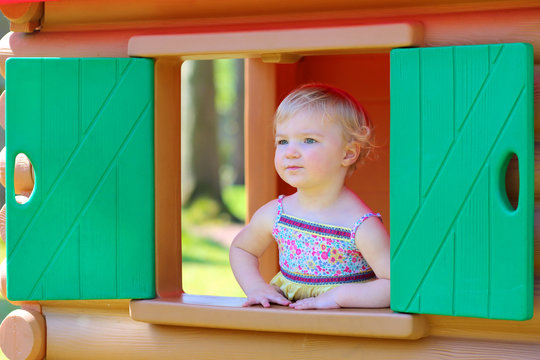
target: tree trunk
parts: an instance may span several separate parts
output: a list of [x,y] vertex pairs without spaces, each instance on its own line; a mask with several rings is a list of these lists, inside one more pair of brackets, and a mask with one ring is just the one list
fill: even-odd
[[182,114],[182,127],[183,135],[182,139],[183,161],[182,171],[186,181],[183,185],[187,188],[183,192],[183,203],[188,203],[200,196],[205,196],[215,200],[222,206],[219,172],[219,163],[217,133],[217,118],[214,100],[215,96],[213,62],[207,60],[186,62],[184,66],[183,76],[186,80],[183,93]]
[[234,183],[240,185],[244,184],[244,174],[245,170],[244,163],[244,99],[245,92],[244,87],[244,59],[236,59],[235,64],[236,96],[236,100],[233,111],[233,117],[237,123],[238,127],[237,138],[236,138],[232,161],[234,170],[236,175]]

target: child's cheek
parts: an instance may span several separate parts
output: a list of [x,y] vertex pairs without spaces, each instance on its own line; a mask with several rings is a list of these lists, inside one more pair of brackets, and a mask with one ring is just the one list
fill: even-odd
[[282,158],[281,153],[279,149],[279,148],[275,150],[274,162],[275,168],[278,169],[280,164],[281,164],[281,160]]

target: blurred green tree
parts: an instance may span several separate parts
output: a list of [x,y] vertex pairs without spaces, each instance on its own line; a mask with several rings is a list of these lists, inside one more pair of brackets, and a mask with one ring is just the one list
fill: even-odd
[[182,93],[183,100],[182,105],[182,141],[184,145],[182,151],[183,175],[186,179],[186,186],[189,193],[184,193],[184,203],[189,204],[196,198],[202,196],[208,197],[221,204],[221,187],[219,173],[218,141],[217,132],[217,114],[215,104],[214,69],[212,60],[202,60],[200,61],[190,61],[183,64],[183,78],[185,82]]
[[232,185],[244,185],[244,63],[243,59],[185,61],[182,67],[182,200],[184,206],[190,206],[196,199],[203,197],[211,200],[218,204],[219,212],[230,213],[222,201],[222,190]]

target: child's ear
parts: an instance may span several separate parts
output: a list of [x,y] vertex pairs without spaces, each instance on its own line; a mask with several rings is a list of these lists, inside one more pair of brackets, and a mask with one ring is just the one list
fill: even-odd
[[346,167],[353,165],[356,161],[360,153],[361,148],[359,143],[355,141],[350,141],[346,146],[344,150],[344,154],[342,162],[342,165]]

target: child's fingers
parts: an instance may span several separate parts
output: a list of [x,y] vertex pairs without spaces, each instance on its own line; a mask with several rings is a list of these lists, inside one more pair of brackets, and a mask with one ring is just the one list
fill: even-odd
[[276,300],[272,301],[275,302],[277,304],[286,306],[287,305],[291,304],[291,301],[284,297],[285,296],[280,295],[274,299]]
[[317,308],[315,298],[307,298],[305,299],[299,300],[294,303],[291,303],[289,306],[293,308],[301,310],[302,309],[312,309]]
[[274,293],[273,291],[272,293],[267,295],[267,298],[270,302],[281,305],[288,305],[291,303],[284,295],[280,289],[276,289]]
[[333,309],[341,307],[330,297],[326,296],[326,294],[316,297],[307,298],[297,301],[289,306],[299,310],[308,309]]
[[244,307],[248,307],[254,305],[261,303],[260,302],[253,298],[249,298],[241,305]]
[[279,294],[275,295],[277,296],[257,297],[249,298],[243,304],[242,306],[245,307],[250,307],[248,306],[259,304],[266,308],[270,307],[270,303],[273,303],[286,306],[290,304],[291,302],[290,301]]
[[248,298],[246,302],[241,306],[245,307],[249,307],[250,306],[259,304],[266,308],[270,307],[270,303],[268,299],[263,297],[262,298],[258,297],[256,298]]

